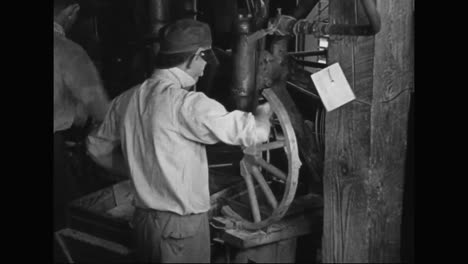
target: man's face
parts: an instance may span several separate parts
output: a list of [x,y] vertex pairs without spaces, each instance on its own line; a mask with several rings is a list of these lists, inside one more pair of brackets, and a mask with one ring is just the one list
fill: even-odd
[[195,54],[194,57],[191,62],[188,69],[191,75],[195,80],[196,81],[198,81],[199,77],[203,76],[203,73],[207,63],[207,61],[203,58],[205,53],[211,49],[211,47],[202,47],[204,48],[199,48]]

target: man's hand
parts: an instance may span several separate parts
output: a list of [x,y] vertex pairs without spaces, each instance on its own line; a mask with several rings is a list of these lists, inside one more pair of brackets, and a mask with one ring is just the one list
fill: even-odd
[[273,113],[273,112],[269,103],[267,102],[263,104],[258,106],[257,107],[254,114],[256,118],[264,120],[269,120],[269,119]]
[[269,103],[267,102],[257,107],[254,113],[256,124],[257,144],[263,142],[267,141],[269,136],[270,131],[270,127],[271,125],[269,120],[273,113],[273,112]]

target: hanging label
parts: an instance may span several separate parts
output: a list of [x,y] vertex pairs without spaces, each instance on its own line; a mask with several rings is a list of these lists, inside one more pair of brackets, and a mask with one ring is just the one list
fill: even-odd
[[335,63],[311,75],[312,80],[327,111],[329,112],[355,99],[355,96],[339,64],[340,63]]

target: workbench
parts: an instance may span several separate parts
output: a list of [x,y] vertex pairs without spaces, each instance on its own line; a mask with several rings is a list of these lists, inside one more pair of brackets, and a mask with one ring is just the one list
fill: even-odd
[[[234,199],[228,199],[245,193],[245,183],[241,176],[237,175],[238,167],[234,166],[215,166],[210,169],[210,193],[211,207],[209,214],[211,220],[212,254],[217,246],[221,246],[227,253],[222,262],[236,262],[240,263],[257,262],[280,262],[285,263],[294,262],[297,238],[306,235],[314,234],[320,240],[322,228],[322,202],[321,197],[310,194],[297,198],[291,205],[285,218],[263,230],[252,232],[236,228],[232,220],[222,215],[221,208],[228,203],[233,207],[242,205],[242,201],[247,201],[240,196],[236,205]],[[55,233],[56,242],[69,262],[74,261],[133,262],[134,256],[131,222],[134,209],[132,202],[134,191],[129,179],[89,194],[74,201],[69,206],[69,212],[68,227]],[[217,164],[223,164],[232,159],[232,156],[221,159],[218,153]],[[220,261],[213,258],[213,262]]]
[[226,251],[224,258],[217,262],[232,263],[296,263],[296,249],[297,239],[302,236],[312,235],[319,240],[321,239],[323,213],[322,208],[322,202],[320,197],[311,194],[300,198],[291,205],[289,214],[283,219],[269,226],[265,229],[254,231],[250,231],[236,227],[240,224],[234,219],[222,216],[216,216],[212,218],[211,223],[215,230],[213,233],[214,241],[223,245]]

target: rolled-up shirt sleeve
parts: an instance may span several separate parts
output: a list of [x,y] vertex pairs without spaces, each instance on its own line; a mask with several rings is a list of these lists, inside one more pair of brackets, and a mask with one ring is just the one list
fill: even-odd
[[191,92],[186,95],[180,108],[178,116],[180,131],[185,138],[206,144],[214,144],[220,141],[232,145],[240,145],[246,147],[255,144],[256,138],[256,126],[254,116],[250,113],[237,110],[229,112],[225,109],[223,105],[216,101],[207,97],[201,93]]
[[89,153],[95,157],[98,157],[106,155],[111,154],[115,148],[119,145],[119,141],[113,141],[106,138],[99,137],[97,134],[90,134],[87,138],[87,149],[88,153]]
[[93,131],[88,135],[87,140],[87,149],[89,153],[96,157],[107,155],[113,152],[116,147],[120,145],[119,120],[116,119],[117,111],[116,101],[113,101],[104,121]]

